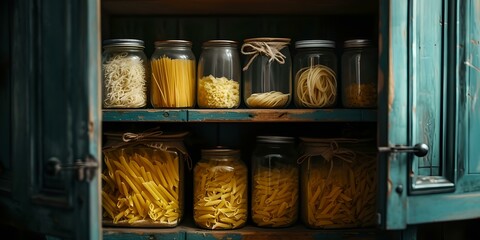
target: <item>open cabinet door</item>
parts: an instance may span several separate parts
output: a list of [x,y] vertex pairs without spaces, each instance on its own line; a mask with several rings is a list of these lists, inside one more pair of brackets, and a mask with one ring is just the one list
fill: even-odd
[[480,32],[480,2],[475,0],[411,0],[407,1],[383,0],[380,7],[381,43],[379,85],[380,100],[379,107],[378,135],[380,188],[379,193],[379,224],[387,229],[404,229],[411,225],[415,224],[476,218],[480,217],[480,116]]
[[101,207],[99,195],[100,187],[99,172],[101,120],[99,98],[100,37],[99,32],[99,2],[95,0],[70,0],[54,1],[9,0],[1,2],[2,20],[2,40],[6,40],[7,46],[2,46],[2,67],[7,73],[1,84],[2,102],[1,126],[3,131],[1,136],[0,209],[2,213],[1,224],[7,224],[21,231],[30,231],[64,239],[101,239],[100,211]]

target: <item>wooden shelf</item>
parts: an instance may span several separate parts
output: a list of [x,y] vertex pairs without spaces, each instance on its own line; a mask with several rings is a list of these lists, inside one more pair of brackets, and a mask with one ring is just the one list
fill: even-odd
[[353,239],[372,240],[387,239],[384,232],[374,228],[350,229],[311,229],[299,224],[285,228],[262,228],[249,225],[235,230],[208,230],[197,228],[191,223],[183,223],[178,226],[173,228],[115,228],[111,227],[103,228],[104,233],[103,238],[106,239],[132,239],[182,239],[195,240],[218,239],[286,239],[284,240],[296,239],[300,240],[307,239]]
[[133,110],[119,109],[114,110],[113,109],[103,110],[103,121],[106,122],[376,122],[377,118],[377,111],[374,109],[183,109],[179,110],[161,109],[137,109]]
[[153,15],[157,14],[168,15],[198,15],[221,14],[240,14],[244,15],[249,14],[323,14],[369,14],[378,12],[378,0],[338,0],[334,1],[326,0],[300,0],[296,1],[286,0],[266,0],[262,1],[250,0],[201,0],[185,0],[181,1],[175,0],[102,0],[102,10],[106,13],[120,15]]

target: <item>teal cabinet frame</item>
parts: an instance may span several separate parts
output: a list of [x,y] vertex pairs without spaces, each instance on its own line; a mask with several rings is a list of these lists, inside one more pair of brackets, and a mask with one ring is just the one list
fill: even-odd
[[[380,102],[387,103],[379,105],[378,138],[379,147],[386,146],[392,150],[379,154],[380,182],[381,186],[378,198],[380,203],[379,214],[381,226],[387,229],[404,229],[415,224],[478,218],[480,214],[479,161],[477,144],[480,136],[478,117],[480,110],[476,101],[479,72],[476,66],[480,57],[478,43],[479,5],[478,1],[429,1],[409,0],[408,4],[398,1],[381,1],[381,39],[382,45],[380,59]],[[427,155],[430,169],[422,169],[422,159],[413,154],[394,150],[401,146],[411,146],[420,142],[426,142],[433,150]]]

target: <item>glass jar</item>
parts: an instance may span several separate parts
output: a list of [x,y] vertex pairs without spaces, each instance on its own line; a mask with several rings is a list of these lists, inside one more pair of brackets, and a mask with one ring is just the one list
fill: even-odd
[[244,40],[241,51],[246,57],[246,61],[243,70],[243,83],[244,89],[243,93],[245,105],[249,108],[284,108],[288,106],[291,100],[292,83],[291,78],[291,58],[289,48],[290,38],[252,38]]
[[141,133],[105,133],[106,139],[105,146],[102,151],[105,164],[102,171],[102,194],[103,224],[110,226],[156,227],[175,227],[181,222],[183,215],[184,195],[184,160],[189,160],[189,155],[183,143],[186,132],[168,134],[155,130],[151,130]]
[[339,228],[370,227],[375,225],[376,219],[376,195],[377,187],[375,146],[371,140],[349,139],[325,139],[301,138],[301,157],[297,160],[301,165],[300,175],[301,195],[301,215],[303,223],[310,228]]
[[239,54],[237,48],[238,42],[229,40],[211,40],[203,43],[201,57],[200,55],[197,72],[198,79],[197,86],[197,103],[199,108],[237,108],[240,103],[240,81],[241,75]]
[[251,214],[253,222],[258,226],[265,227],[287,227],[293,225],[298,220],[299,178],[299,169],[296,162],[297,158],[293,137],[271,136],[258,136],[255,149],[252,155],[252,175]]
[[165,40],[155,42],[155,50],[151,58],[151,67],[152,75],[150,88],[151,96],[151,103],[154,108],[193,108],[195,105],[196,77],[195,79],[196,59],[191,49],[192,45],[191,41],[181,40]]
[[219,148],[213,149],[203,149],[201,152],[201,159],[194,168],[194,182],[193,186],[194,190],[193,213],[195,224],[199,227],[206,229],[236,229],[242,227],[246,224],[248,215],[247,209],[248,209],[247,189],[248,185],[248,174],[246,165],[240,158],[240,151],[235,149]]
[[359,39],[352,40],[344,41],[344,52],[342,55],[342,102],[344,107],[353,108],[375,108],[377,105],[377,56],[377,49],[372,44],[371,40]]
[[295,42],[296,53],[294,59],[294,71],[295,75],[294,82],[294,102],[297,108],[326,108],[334,106],[337,101],[337,58],[335,52],[335,42],[328,40],[303,40]]
[[147,102],[147,86],[149,76],[147,58],[144,52],[144,41],[135,39],[110,39],[103,41],[103,46],[104,50],[102,54],[102,104],[103,108],[141,108],[146,106]]

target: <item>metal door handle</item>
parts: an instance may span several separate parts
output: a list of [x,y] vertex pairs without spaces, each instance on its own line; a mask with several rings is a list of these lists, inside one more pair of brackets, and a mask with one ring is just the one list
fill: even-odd
[[423,143],[419,143],[412,146],[403,146],[399,145],[390,147],[378,147],[378,151],[381,152],[410,152],[414,153],[417,157],[423,157],[427,155],[429,150],[429,148],[427,144]]

